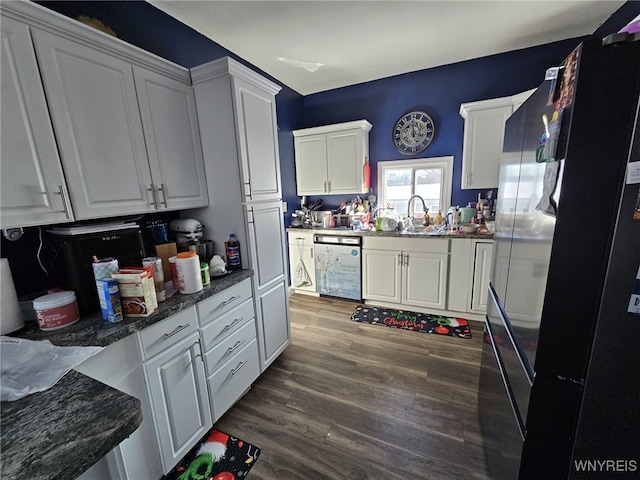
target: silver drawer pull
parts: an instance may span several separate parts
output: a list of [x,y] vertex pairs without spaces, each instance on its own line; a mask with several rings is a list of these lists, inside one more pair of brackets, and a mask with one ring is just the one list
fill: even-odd
[[215,309],[220,308],[226,306],[238,299],[241,297],[239,295],[235,295],[227,300],[220,303],[218,307]]
[[246,339],[245,339],[241,341],[237,341],[233,347],[229,347],[225,355],[230,353],[232,352],[240,346],[245,343]]
[[231,322],[231,324],[226,325],[224,329],[225,330],[227,331],[234,327],[237,324],[243,320],[243,317],[241,317],[233,320],[233,322]]
[[184,325],[178,325],[173,331],[169,333],[165,333],[161,338],[163,341],[175,335],[181,331],[189,327],[191,323],[188,323]]
[[246,361],[239,363],[237,367],[231,370],[231,375],[234,375],[248,362]]

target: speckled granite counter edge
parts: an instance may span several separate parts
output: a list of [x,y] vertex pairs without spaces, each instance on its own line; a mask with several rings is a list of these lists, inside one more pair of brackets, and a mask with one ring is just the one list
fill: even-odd
[[27,478],[34,480],[54,479],[59,480],[74,479],[100,459],[137,429],[142,420],[141,404],[139,400],[72,370],[50,389],[12,402],[1,402],[0,420],[2,424],[0,469],[2,478]]

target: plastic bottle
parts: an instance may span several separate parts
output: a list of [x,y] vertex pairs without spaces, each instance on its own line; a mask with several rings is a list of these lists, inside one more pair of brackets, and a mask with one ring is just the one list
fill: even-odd
[[234,234],[232,233],[227,243],[226,248],[227,264],[231,270],[237,270],[242,268],[241,261],[240,245]]

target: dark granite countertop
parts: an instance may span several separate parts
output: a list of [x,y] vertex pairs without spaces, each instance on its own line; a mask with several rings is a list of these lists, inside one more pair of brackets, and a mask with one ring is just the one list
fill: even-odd
[[392,231],[388,232],[371,230],[369,231],[353,230],[347,227],[333,228],[326,229],[313,227],[315,228],[288,227],[286,232],[306,232],[327,234],[340,235],[355,235],[365,237],[383,237],[406,238],[444,239],[449,239],[466,238],[492,240],[494,235],[488,232],[484,233],[467,234],[462,232],[448,232],[444,234],[429,234],[421,233],[419,228],[414,232],[402,232]]
[[251,270],[239,270],[217,279],[212,279],[210,285],[205,286],[202,291],[188,295],[176,293],[164,302],[159,303],[159,307],[154,313],[147,317],[133,318],[126,318],[122,321],[114,324],[102,320],[101,313],[99,312],[83,317],[76,323],[62,329],[48,332],[40,330],[35,322],[31,322],[22,329],[11,334],[12,336],[34,340],[48,340],[55,345],[64,346],[107,346],[134,333],[154,324],[219,292],[253,275]]
[[[0,473],[3,478],[55,479],[60,480],[76,478],[137,429],[142,420],[141,404],[138,399],[72,370],[50,389],[30,395],[16,401],[0,403],[0,422],[2,427],[0,437]],[[127,319],[114,325],[103,321],[99,312],[82,318],[75,324],[60,330],[44,333],[32,322],[10,336],[36,340],[48,340],[58,346],[106,346],[158,322],[251,276],[252,270],[242,270],[214,280],[200,292],[190,295],[176,294],[160,304],[158,310],[149,317]]]

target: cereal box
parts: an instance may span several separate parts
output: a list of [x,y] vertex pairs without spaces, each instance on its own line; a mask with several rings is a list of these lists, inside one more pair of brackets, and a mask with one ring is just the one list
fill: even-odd
[[112,323],[116,323],[122,320],[123,318],[122,306],[119,291],[118,280],[111,278],[96,279],[96,285],[100,302],[102,315],[103,319]]
[[117,273],[112,274],[112,278],[117,279],[122,304],[122,308],[124,317],[145,317],[150,315],[157,309],[158,305],[153,276],[153,272],[151,267],[128,267],[120,269]]

